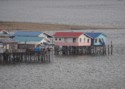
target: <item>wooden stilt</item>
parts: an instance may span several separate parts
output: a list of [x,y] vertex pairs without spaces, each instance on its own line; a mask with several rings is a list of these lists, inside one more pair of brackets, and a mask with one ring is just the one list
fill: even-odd
[[113,53],[113,49],[112,40],[111,43],[111,56]]

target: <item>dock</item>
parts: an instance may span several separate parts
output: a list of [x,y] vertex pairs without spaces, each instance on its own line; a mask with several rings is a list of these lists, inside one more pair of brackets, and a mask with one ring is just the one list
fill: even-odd
[[53,58],[52,55],[52,51],[48,50],[39,52],[31,51],[27,51],[23,52],[19,51],[11,52],[7,51],[7,52],[0,53],[0,64],[8,64],[23,63],[46,63],[51,62],[52,58]]
[[55,47],[54,50],[55,48],[54,53],[56,55],[112,55],[113,53],[113,48],[112,41],[110,45],[96,46],[61,46],[63,47],[59,46],[55,46]]

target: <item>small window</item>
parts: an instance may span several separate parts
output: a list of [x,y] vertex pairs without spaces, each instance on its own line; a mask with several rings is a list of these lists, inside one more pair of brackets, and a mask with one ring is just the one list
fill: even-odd
[[64,41],[67,42],[67,38],[64,38]]
[[95,43],[97,43],[97,39],[95,39]]
[[57,40],[57,38],[54,39]]
[[61,38],[58,39],[61,41]]
[[87,39],[88,44],[89,43],[89,39]]
[[103,37],[102,39],[101,39],[103,43],[104,41]]
[[76,38],[73,38],[73,43],[77,42],[76,41]]
[[84,42],[86,42],[86,39],[84,37]]
[[102,42],[101,38],[99,38],[99,42]]
[[82,41],[81,37],[80,39],[80,43]]

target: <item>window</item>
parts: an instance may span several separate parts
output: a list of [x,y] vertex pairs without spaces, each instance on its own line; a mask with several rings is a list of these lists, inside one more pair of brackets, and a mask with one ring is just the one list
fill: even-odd
[[84,42],[86,42],[86,39],[84,37]]
[[104,41],[103,37],[102,39],[101,39],[103,43]]
[[73,43],[77,42],[76,41],[76,38],[73,38]]
[[101,38],[99,38],[99,42],[102,42]]
[[88,44],[89,43],[89,39],[87,39]]
[[61,38],[58,39],[61,41]]
[[54,39],[57,40],[57,38]]
[[81,37],[80,39],[80,43],[82,41]]
[[95,39],[95,43],[97,43],[97,39]]
[[67,38],[64,38],[64,41],[67,42]]

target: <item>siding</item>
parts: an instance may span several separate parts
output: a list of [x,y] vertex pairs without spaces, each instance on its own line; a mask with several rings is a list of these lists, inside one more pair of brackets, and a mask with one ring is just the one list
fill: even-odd
[[[80,36],[79,36],[78,40],[79,46],[90,46],[91,44],[91,39],[86,36],[84,34]],[[89,39],[89,42],[86,41]],[[81,37],[81,41],[80,43],[80,39]],[[85,40],[84,41],[84,39],[85,39]]]
[[103,39],[105,44],[106,44],[106,37],[101,34],[102,35],[100,35],[95,39],[97,39],[97,43],[96,44],[94,39],[94,45],[102,45],[99,41],[99,39]]
[[[54,39],[55,45],[66,46],[90,46],[91,45],[91,41],[90,38],[89,38],[83,34],[81,35],[77,38],[76,37],[76,42],[73,43],[73,36],[72,38],[64,37],[60,38],[62,37],[55,37]],[[89,39],[89,42],[87,42],[87,39]],[[86,41],[83,40],[86,39]],[[81,42],[80,40],[81,38]],[[75,38],[75,37],[74,36],[74,38]],[[58,40],[55,40],[56,39]],[[60,39],[62,40],[59,40]]]

